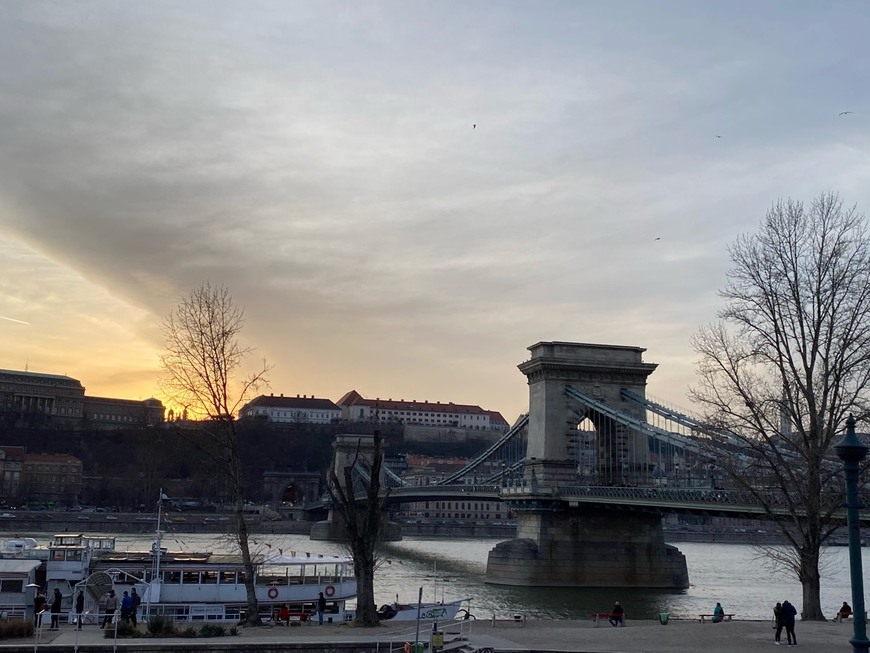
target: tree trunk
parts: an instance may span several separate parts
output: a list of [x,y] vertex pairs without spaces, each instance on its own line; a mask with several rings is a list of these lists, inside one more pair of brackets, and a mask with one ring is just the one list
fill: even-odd
[[233,424],[229,424],[229,443],[233,499],[236,527],[236,534],[241,554],[245,577],[245,582],[247,605],[245,624],[250,625],[261,625],[258,602],[256,597],[255,584],[255,568],[249,546],[249,534],[244,511],[244,484],[243,473],[237,435]]
[[362,565],[358,571],[356,580],[358,585],[357,600],[357,605],[354,624],[367,627],[379,625],[380,621],[377,615],[377,606],[374,601],[374,593],[373,589],[374,577],[374,565]]
[[800,566],[799,579],[802,585],[802,608],[801,619],[809,621],[813,620],[820,621],[825,620],[820,601],[819,551],[817,547],[814,552],[805,549],[800,552]]

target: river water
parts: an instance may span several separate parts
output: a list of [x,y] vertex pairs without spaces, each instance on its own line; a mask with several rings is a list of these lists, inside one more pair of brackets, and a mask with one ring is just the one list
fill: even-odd
[[[772,605],[778,601],[789,600],[800,610],[802,598],[800,583],[787,574],[769,569],[754,546],[739,544],[679,543],[678,548],[686,555],[691,586],[686,591],[675,591],[512,587],[485,584],[486,556],[499,540],[428,538],[418,537],[387,545],[380,568],[376,573],[375,593],[377,603],[416,602],[421,586],[424,601],[470,598],[472,611],[478,618],[505,617],[521,612],[528,618],[571,619],[587,618],[590,612],[609,611],[614,601],[620,600],[629,618],[656,619],[660,612],[668,611],[672,618],[697,618],[700,613],[710,613],[717,601],[738,619],[767,619],[772,617]],[[821,596],[823,608],[831,617],[843,601],[851,601],[847,547],[831,547],[825,555]],[[256,540],[254,548],[263,553],[276,550],[330,554],[347,553],[341,544],[310,540],[305,536],[269,535]],[[172,534],[164,538],[163,545],[170,550],[203,551],[227,551],[232,549],[225,537],[202,534]],[[144,550],[150,548],[153,539],[138,535],[115,535],[118,550]],[[870,566],[870,553],[864,549],[863,568]]]

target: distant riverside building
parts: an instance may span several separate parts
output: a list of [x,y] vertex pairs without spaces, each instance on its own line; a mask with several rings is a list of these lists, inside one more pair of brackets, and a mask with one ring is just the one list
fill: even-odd
[[[500,501],[489,501],[477,499],[462,499],[460,500],[433,500],[404,504],[403,509],[403,516],[409,518],[484,521],[511,519],[513,516],[506,504]],[[401,477],[411,486],[426,486],[436,484],[448,476],[464,468],[469,461],[463,458],[448,458],[410,454],[406,454],[403,460],[405,467]],[[505,481],[493,481],[494,477],[503,471],[499,463],[493,462],[483,463],[479,472],[464,479],[467,485],[502,483]]]
[[463,429],[505,432],[510,428],[499,412],[486,410],[476,405],[411,400],[375,399],[366,399],[356,391],[352,390],[344,395],[337,403],[341,410],[342,418],[347,421],[371,421],[377,413],[378,422],[393,422],[409,425],[416,425],[432,427],[450,427]]
[[165,410],[158,399],[135,400],[93,397],[87,396],[80,381],[69,376],[22,371],[0,370],[0,419],[5,418],[8,424],[21,427],[94,428],[100,429],[130,427],[155,426],[163,423]]
[[36,503],[73,506],[78,504],[82,486],[82,462],[76,457],[65,454],[28,454],[23,446],[0,446],[0,499],[5,502],[17,502],[24,499],[31,503]]
[[243,406],[239,412],[239,419],[261,419],[272,422],[283,423],[299,423],[330,424],[341,420],[342,410],[330,400],[303,395],[289,396],[271,394],[258,396]]

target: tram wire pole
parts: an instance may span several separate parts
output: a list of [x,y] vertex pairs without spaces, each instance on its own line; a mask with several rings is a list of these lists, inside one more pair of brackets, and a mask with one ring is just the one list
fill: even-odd
[[843,461],[846,483],[847,528],[848,534],[853,614],[853,637],[849,640],[853,648],[853,653],[868,653],[870,646],[866,633],[866,617],[864,596],[859,512],[860,502],[858,494],[859,464],[867,455],[869,449],[855,435],[855,418],[850,414],[846,421],[846,434],[834,447],[839,458]]

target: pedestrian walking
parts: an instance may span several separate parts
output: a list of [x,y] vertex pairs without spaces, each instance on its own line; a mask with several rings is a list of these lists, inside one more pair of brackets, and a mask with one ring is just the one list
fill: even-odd
[[782,603],[781,610],[782,620],[787,636],[787,645],[797,645],[796,636],[794,631],[795,623],[795,619],[797,612],[793,605],[787,600]]
[[59,623],[62,601],[62,596],[59,589],[55,587],[50,608],[51,614],[51,630],[59,630]]

